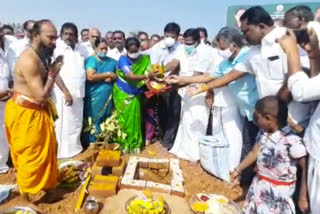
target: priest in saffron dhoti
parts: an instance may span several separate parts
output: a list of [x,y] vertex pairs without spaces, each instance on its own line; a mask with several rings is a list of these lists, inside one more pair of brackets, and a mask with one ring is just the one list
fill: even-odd
[[[54,63],[49,66],[46,60],[48,56],[52,55],[55,47],[55,41],[57,37],[57,31],[53,24],[48,20],[42,20],[35,23],[31,44],[20,56],[15,67],[14,76],[14,92],[13,96],[7,103],[5,111],[5,125],[13,163],[17,171],[17,182],[21,196],[28,196],[28,194],[36,194],[42,190],[46,191],[55,188],[58,182],[57,153],[57,147],[56,138],[54,130],[54,119],[57,117],[54,106],[49,99],[54,83],[60,69],[63,64],[63,57],[58,57]],[[22,197],[26,199],[29,197]]]

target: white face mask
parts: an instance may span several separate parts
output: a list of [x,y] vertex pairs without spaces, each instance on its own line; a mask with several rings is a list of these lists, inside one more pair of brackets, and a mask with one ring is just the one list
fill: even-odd
[[224,60],[228,60],[232,55],[233,53],[229,48],[225,50],[223,50],[219,49],[218,52],[223,58]]
[[138,52],[134,53],[128,53],[128,57],[132,59],[137,59],[140,55],[140,53]]
[[176,42],[175,39],[174,39],[171,37],[166,37],[164,40],[165,45],[169,48],[172,47],[175,43]]

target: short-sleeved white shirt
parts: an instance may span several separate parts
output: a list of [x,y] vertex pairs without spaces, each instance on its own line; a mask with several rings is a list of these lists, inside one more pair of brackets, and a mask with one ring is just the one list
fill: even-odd
[[163,40],[153,46],[149,51],[150,59],[152,64],[156,64],[156,63],[165,65],[175,59],[175,55],[177,51],[182,45],[178,42],[177,42],[172,46],[174,47],[168,48],[165,44]]
[[250,73],[256,75],[256,81],[258,93],[260,98],[270,95],[275,95],[279,90],[283,84],[287,70],[287,57],[279,44],[275,40],[279,38],[285,34],[286,30],[285,28],[276,27],[262,39],[261,45],[253,46],[250,48],[244,61],[239,63],[235,67],[235,69],[241,71]]
[[107,55],[109,57],[117,61],[119,61],[120,57],[123,56],[127,55],[127,50],[124,48],[121,52],[116,48],[112,48],[114,49],[108,50]]
[[[276,27],[263,38],[260,45],[252,46],[248,52],[246,59],[242,62],[237,64],[235,67],[236,70],[250,73],[255,75],[256,77],[257,90],[260,98],[271,95],[276,95],[283,84],[285,80],[288,69],[287,62],[287,57],[280,45],[276,40],[282,37],[286,32],[286,28]],[[292,101],[289,105],[289,114],[292,120],[296,123],[301,123],[307,120],[310,116],[310,110],[309,112],[310,105],[296,102],[297,101]]]

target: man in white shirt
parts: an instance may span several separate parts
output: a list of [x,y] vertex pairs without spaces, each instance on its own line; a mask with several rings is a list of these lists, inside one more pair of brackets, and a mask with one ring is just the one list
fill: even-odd
[[[170,150],[174,142],[178,128],[180,119],[181,99],[177,92],[178,91],[174,89],[160,95],[159,99],[153,102],[149,102],[146,108],[154,110],[156,105],[159,104],[159,119],[160,124],[163,134],[161,144]],[[152,47],[149,51],[150,56],[151,64],[155,64],[166,65],[174,59],[178,49],[181,45],[177,40],[180,33],[180,26],[176,23],[168,23],[164,29],[164,39],[159,42]],[[157,126],[155,117],[145,120],[151,122],[150,126]],[[146,139],[151,141],[153,136],[150,136],[150,139]],[[164,75],[169,75],[169,72]]]
[[114,48],[113,41],[113,32],[112,31],[108,31],[105,36],[105,40],[107,41],[108,46],[108,50],[110,50]]
[[0,149],[0,173],[5,173],[7,172],[9,168],[6,163],[8,161],[9,153],[9,147],[5,131],[4,120],[5,109],[6,101],[10,97],[9,84],[9,66],[6,60],[5,55],[5,51],[9,46],[11,42],[7,38],[7,36],[4,36],[1,28],[0,36],[0,40],[3,45],[4,49],[0,48]]
[[101,39],[101,33],[99,29],[97,28],[91,28],[89,31],[89,40],[85,42],[81,43],[83,51],[86,60],[89,56],[90,56],[94,54],[96,41],[102,40]]
[[82,39],[79,41],[83,42],[87,42],[89,39],[89,29],[85,28],[83,30],[82,28],[80,35],[81,35],[80,39]]
[[[238,64],[234,69],[254,74],[256,77],[257,89],[260,98],[270,95],[274,95],[278,94],[281,98],[288,96],[283,94],[288,94],[286,91],[287,61],[287,57],[280,45],[275,41],[285,34],[286,30],[287,29],[273,26],[273,22],[269,14],[262,9],[262,10],[258,7],[254,7],[247,10],[242,16],[240,20],[241,22],[241,29],[244,33],[250,44],[257,45],[252,47],[248,53],[247,58],[243,63]],[[305,122],[310,118],[309,104],[299,103],[295,101],[291,101],[289,104],[289,123],[293,129],[299,129],[294,127],[298,124],[305,128],[307,124]],[[254,28],[259,28],[259,23],[253,17],[258,17],[258,13],[262,13],[264,11],[265,13],[265,18],[269,16],[271,21],[266,21],[266,23],[260,23],[265,25],[260,30],[264,37],[260,38],[252,32]]]
[[83,121],[83,100],[85,93],[85,86],[86,76],[84,66],[84,61],[85,53],[82,52],[83,48],[81,44],[77,44],[78,29],[73,23],[65,23],[61,29],[61,37],[54,52],[54,57],[58,57],[60,55],[64,55],[64,63],[60,71],[60,76],[68,88],[69,92],[73,98],[73,102],[71,106],[67,105],[69,101],[65,99],[64,94],[60,89],[56,87],[54,88],[55,98],[55,102],[59,117],[55,124],[55,128],[58,145],[58,158],[69,158],[79,154],[82,150],[80,139]]
[[27,20],[23,25],[24,34],[25,34],[24,38],[16,41],[11,44],[8,49],[6,53],[6,58],[9,64],[10,72],[10,80],[13,80],[13,76],[14,66],[17,60],[20,55],[26,48],[30,43],[31,35],[34,23],[36,22],[32,20]]
[[178,24],[174,23],[168,23],[164,29],[164,39],[157,43],[151,48],[150,52],[150,56],[151,64],[155,64],[157,63],[163,65],[165,65],[173,60],[175,55],[176,51],[181,45],[177,40],[178,37],[180,33],[180,27]]
[[[244,124],[244,120],[240,113],[239,107],[236,101],[237,98],[230,87],[226,86],[214,89],[214,99],[212,113],[212,135],[218,135],[223,136],[226,141],[229,145],[229,152],[230,156],[229,171],[233,171],[233,170],[240,162],[243,145],[243,135],[242,135]],[[215,57],[216,61],[218,61],[217,66],[211,72],[211,76],[220,76],[223,71],[223,66],[219,64],[224,60],[229,60],[234,53],[230,50],[236,51],[234,50],[239,47],[241,48],[244,46],[240,32],[235,31],[231,28],[222,28],[218,33],[216,37],[217,45],[219,49],[218,54],[223,58],[221,59]]]
[[[189,96],[186,92],[186,88],[180,88],[177,93],[181,96],[181,116],[179,125],[174,144],[170,152],[176,155],[177,157],[191,161],[196,162],[200,159],[199,144],[200,137],[206,134],[209,115],[209,108],[205,104],[205,95],[201,94],[193,97]],[[178,50],[173,61],[167,66],[172,68],[179,67],[179,76],[193,76],[210,72],[216,65],[211,47],[201,43],[199,30],[191,28],[184,32],[184,39],[185,43],[182,48]]]
[[298,49],[297,44],[297,38],[291,30],[289,34],[280,39],[280,43],[286,53],[287,53],[289,70],[288,87],[292,94],[294,100],[301,102],[310,101],[317,101],[317,106],[311,118],[303,139],[309,155],[308,166],[308,188],[309,198],[304,199],[306,210],[308,207],[307,201],[310,201],[310,214],[316,214],[320,213],[320,196],[319,192],[320,186],[320,115],[320,107],[319,103],[320,97],[320,74],[319,76],[320,68],[320,24],[316,22],[310,22],[307,27],[307,33],[309,42],[300,44],[300,46],[308,52],[311,68],[311,79],[301,69]]
[[11,44],[17,41],[17,39],[13,36],[8,35],[4,35],[2,31],[2,29],[1,27],[0,34],[0,54],[2,54],[4,58],[5,56],[6,58],[6,53],[8,50]]
[[112,44],[114,47],[113,49],[109,50],[108,49],[107,56],[109,57],[116,60],[117,61],[119,61],[120,57],[126,55],[127,53],[127,51],[124,46],[125,46],[125,34],[123,31],[117,30],[118,31],[114,31],[112,37]]

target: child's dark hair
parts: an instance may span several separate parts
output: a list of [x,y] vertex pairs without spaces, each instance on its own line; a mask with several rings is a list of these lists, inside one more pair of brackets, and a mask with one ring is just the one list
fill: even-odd
[[280,99],[276,96],[267,96],[257,101],[255,108],[260,114],[265,115],[271,115],[277,118],[280,128],[282,128],[286,126],[287,124],[288,113],[288,109],[287,104]]

